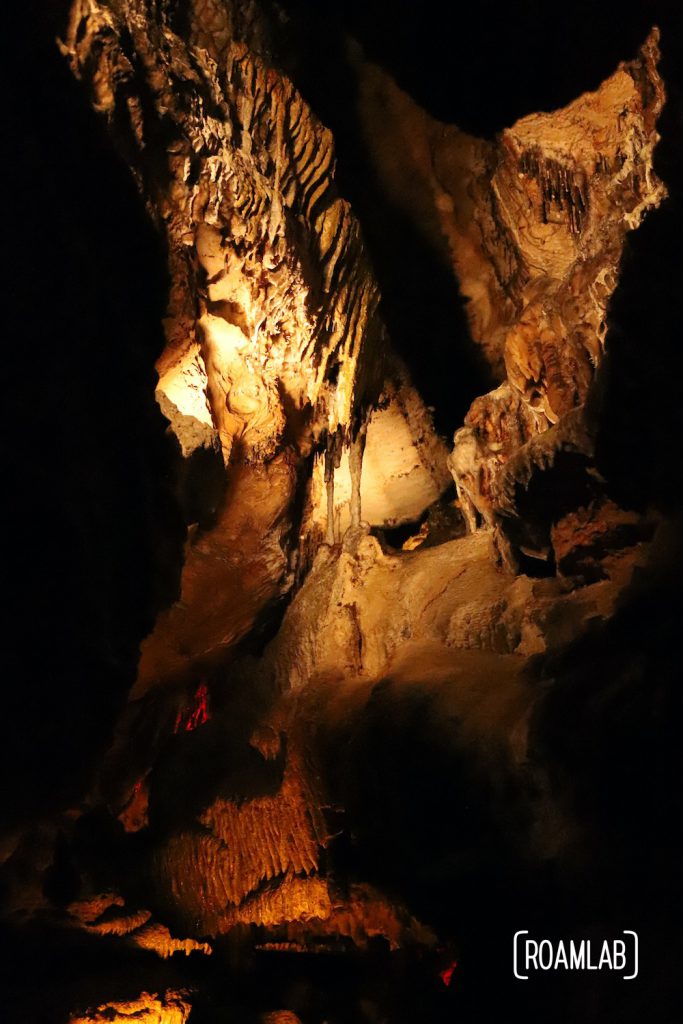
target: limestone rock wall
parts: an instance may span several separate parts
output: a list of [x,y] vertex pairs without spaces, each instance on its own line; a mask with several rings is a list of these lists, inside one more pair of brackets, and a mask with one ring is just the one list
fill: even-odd
[[[247,3],[195,4],[182,35],[176,33],[170,7],[137,0],[101,3],[75,2],[63,45],[74,71],[84,82],[136,176],[150,211],[166,238],[171,284],[166,330],[167,347],[159,362],[159,389],[179,436],[186,417],[217,431],[226,463],[236,442],[243,457],[255,461],[269,456],[281,447],[286,422],[311,421],[298,440],[304,445],[325,430],[348,429],[356,402],[365,396],[361,352],[365,337],[381,330],[376,318],[377,290],[365,259],[358,225],[347,203],[335,193],[333,140],[289,81],[268,63],[262,17],[255,19]],[[369,345],[366,357],[378,359],[377,347]],[[180,436],[186,451],[192,443]]]
[[[365,256],[358,221],[336,190],[334,142],[288,79],[273,66],[268,45],[268,18],[249,3],[191,4],[183,21],[173,5],[134,0],[75,1],[61,47],[131,170],[165,244],[170,288],[165,326],[166,346],[158,362],[157,399],[177,439],[183,465],[223,461],[225,473],[214,467],[213,495],[192,512],[179,600],[161,618],[145,644],[136,694],[165,679],[182,677],[223,656],[293,583],[288,558],[296,542],[298,489],[305,486],[306,460],[314,448],[347,444],[382,386],[384,331],[377,312],[378,291]],[[188,504],[198,506],[196,485]]]
[[[448,448],[435,431],[430,412],[404,369],[400,369],[387,379],[377,405],[369,416],[365,432],[360,479],[360,507],[363,520],[371,527],[392,527],[416,521],[453,483],[448,468]],[[350,449],[345,449],[334,475],[334,536],[339,542],[351,524],[352,516],[353,485]],[[314,466],[303,533],[312,537],[325,535],[328,515],[324,458],[318,458]]]
[[496,486],[501,467],[537,433],[543,433],[586,401],[603,358],[607,329],[609,299],[617,283],[624,238],[667,194],[653,169],[653,151],[658,139],[656,124],[664,102],[664,87],[657,69],[659,31],[654,28],[635,59],[624,63],[593,93],[585,93],[562,110],[526,116],[491,141],[478,139],[433,120],[380,69],[357,58],[359,110],[378,175],[394,201],[450,264],[465,301],[472,334],[501,384],[495,391],[475,399],[456,438],[451,466],[469,526],[492,522],[505,503]]

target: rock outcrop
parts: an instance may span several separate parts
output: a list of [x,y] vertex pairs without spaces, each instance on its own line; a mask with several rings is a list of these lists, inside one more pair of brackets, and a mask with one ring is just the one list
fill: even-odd
[[653,169],[653,153],[658,137],[656,124],[664,102],[664,87],[657,68],[659,33],[654,28],[635,60],[622,64],[595,92],[585,94],[560,111],[528,115],[488,142],[432,120],[379,69],[357,58],[360,114],[377,171],[388,193],[453,268],[453,288],[460,286],[474,339],[501,383],[492,393],[476,398],[456,435],[450,463],[468,527],[501,525],[501,517],[516,516],[510,497],[510,469],[501,481],[502,467],[528,443],[587,402],[603,359],[610,297],[616,285],[624,238],[667,193]]
[[[123,707],[102,690],[112,736],[77,800],[0,834],[0,928],[10,936],[18,963],[45,964],[48,998],[63,1022],[228,1020],[278,1021],[498,1019],[476,1001],[496,974],[500,931],[509,976],[509,936],[530,917],[541,928],[598,929],[629,911],[640,928],[666,900],[629,898],[640,857],[665,879],[670,865],[636,844],[630,861],[631,801],[654,830],[669,827],[675,743],[659,747],[657,737],[676,734],[671,665],[672,526],[646,495],[636,508],[620,506],[597,457],[611,310],[626,238],[667,194],[653,167],[664,94],[655,28],[636,57],[562,110],[525,116],[488,141],[433,119],[351,44],[341,74],[354,70],[366,146],[387,199],[446,264],[489,379],[471,394],[451,452],[434,427],[437,415],[392,347],[358,220],[337,185],[333,136],[314,112],[317,93],[281,66],[283,47],[299,45],[286,6],[244,0],[75,0],[59,49],[144,199],[169,279],[163,349],[148,383],[166,420],[175,494],[186,530],[181,582],[151,624],[139,612],[140,661]],[[14,986],[13,1004],[26,1016],[43,998]],[[414,336],[412,357],[419,363],[424,338]],[[644,608],[655,597],[650,633]]]
[[[216,526],[190,539],[179,603],[162,619],[145,647],[138,690],[184,670],[188,657],[219,655],[248,632],[259,614],[290,586],[288,535],[299,528],[293,517],[297,471],[312,450],[350,440],[382,385],[383,329],[377,313],[378,291],[365,257],[358,223],[335,187],[334,142],[288,79],[274,67],[267,53],[267,19],[255,16],[250,4],[193,5],[182,34],[176,31],[173,6],[135,0],[101,3],[75,2],[62,48],[135,176],[150,213],[165,242],[171,288],[165,325],[166,347],[159,360],[157,396],[185,460],[214,452],[225,462],[228,493],[203,512]],[[229,592],[236,614],[223,604],[208,614],[221,625],[202,629],[207,610],[193,603],[198,587],[205,593]],[[237,489],[245,505],[237,512],[233,499]]]

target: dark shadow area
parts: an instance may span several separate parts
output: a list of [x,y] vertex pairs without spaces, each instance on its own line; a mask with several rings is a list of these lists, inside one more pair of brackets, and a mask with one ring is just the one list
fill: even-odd
[[211,447],[207,445],[196,448],[188,457],[182,457],[180,445],[172,434],[170,439],[177,452],[176,492],[179,505],[185,522],[189,526],[196,523],[201,531],[209,531],[214,525],[223,500],[227,482],[222,453],[219,446]]
[[[420,3],[415,0],[339,0],[287,0],[282,4],[300,32],[307,24],[312,34],[317,19],[318,62],[330,66],[336,58],[335,37],[345,32],[359,40],[369,59],[382,65],[405,91],[436,118],[480,137],[491,137],[526,114],[557,109],[587,91],[596,89],[621,61],[632,59],[652,26],[657,23],[674,31],[680,26],[680,5],[674,0],[654,0],[646,4],[628,6],[615,0],[580,0],[570,5],[548,4],[540,0],[525,0],[507,5],[488,0],[473,5]],[[322,112],[333,91],[328,86],[323,97],[313,95],[312,77],[310,90]]]
[[393,527],[373,527],[370,532],[378,538],[384,550],[398,553],[403,549],[403,545],[412,539],[412,543],[406,550],[434,547],[465,535],[466,529],[462,514],[456,503],[456,494],[455,485],[451,484],[436,502],[431,505],[414,521]]
[[[341,187],[359,214],[384,295],[383,308],[393,339],[446,435],[489,382],[474,352],[451,273],[382,195],[361,142],[343,37],[349,31],[436,117],[487,136],[531,110],[552,109],[596,85],[638,47],[653,20],[663,21],[663,72],[669,96],[655,162],[671,196],[628,240],[620,283],[609,310],[608,359],[602,373],[598,462],[610,494],[627,506],[662,511],[672,519],[658,536],[651,567],[636,578],[612,621],[594,625],[577,644],[534,663],[531,763],[516,777],[485,742],[470,746],[459,711],[448,723],[449,743],[437,743],[429,703],[418,690],[399,699],[382,683],[356,729],[329,742],[327,772],[346,808],[348,829],[328,855],[340,877],[375,882],[452,942],[458,965],[449,988],[438,978],[439,960],[375,948],[362,957],[238,956],[224,939],[209,962],[180,956],[167,964],[118,940],[65,932],[42,918],[27,926],[3,924],[3,1020],[55,1024],[78,1005],[186,984],[198,989],[190,1024],[229,1019],[256,1023],[261,1010],[291,1008],[308,1024],[530,1021],[545,1024],[675,1024],[683,1004],[680,989],[683,822],[680,670],[683,456],[681,306],[683,67],[672,2],[643,5],[633,14],[615,4],[514,4],[502,13],[487,1],[468,9],[355,0],[336,7],[288,0],[291,74],[337,137]],[[165,260],[130,178],[53,44],[59,23],[29,7],[16,53],[28,61],[9,102],[9,327],[6,332],[10,527],[6,534],[10,612],[3,698],[2,784],[4,825],[36,820],[81,801],[135,675],[139,642],[177,591],[183,539],[173,450],[154,399],[154,360],[161,348]],[[84,865],[103,889],[118,884],[145,906],[154,841],[183,826],[215,795],[243,798],[276,791],[283,764],[265,762],[244,740],[267,703],[244,679],[213,688],[215,717],[190,734],[173,734],[174,707],[152,697],[127,712],[137,754],[118,753],[105,768],[101,791],[115,799],[161,750],[150,778],[152,830],[130,837],[102,808],[83,815],[69,839],[58,840],[45,891],[57,908],[70,902]],[[641,936],[641,975],[635,983],[553,974],[523,985],[511,977],[511,935],[522,927],[547,936],[604,935],[634,927]],[[220,496],[219,463],[186,466],[185,515],[206,525]],[[534,856],[534,817],[548,792],[569,825],[562,859]],[[548,511],[539,528],[540,545],[568,501],[550,473],[529,495],[528,518],[539,505]],[[284,610],[285,602],[259,621],[239,652],[260,654]],[[590,500],[593,486],[578,463],[563,481]],[[211,481],[199,499],[193,473]]]
[[414,222],[391,201],[382,188],[363,138],[357,106],[357,86],[346,45],[347,20],[344,7],[333,9],[293,2],[285,5],[292,20],[277,32],[276,56],[311,106],[333,132],[338,160],[336,183],[342,195],[349,200],[361,224],[365,243],[382,293],[380,312],[387,326],[391,343],[408,367],[412,379],[427,405],[434,408],[435,427],[449,440],[462,421],[474,397],[495,386],[489,369],[470,335],[465,306],[451,268],[444,257],[417,228]]
[[7,422],[5,487],[10,506],[5,558],[9,615],[3,713],[7,726],[2,745],[3,815],[6,824],[61,808],[83,797],[93,767],[135,676],[139,642],[151,627],[158,609],[174,597],[178,584],[183,529],[172,493],[172,454],[154,395],[154,362],[164,341],[160,323],[166,300],[165,260],[129,174],[109,144],[106,132],[55,46],[56,21],[39,17],[29,4],[13,39],[18,61],[32,55],[7,104],[10,184],[7,193],[10,222],[5,233],[9,320],[5,336]]
[[681,244],[683,233],[683,26],[677,31],[663,29],[661,70],[667,92],[667,101],[657,126],[661,136],[655,151],[654,167],[667,186],[669,195],[658,210],[648,215],[639,229],[627,237],[618,285],[608,309],[607,357],[601,371],[597,462],[616,500],[640,509],[653,505],[661,511],[674,514],[683,507],[683,404],[679,388],[683,375],[683,346],[681,342],[683,259]]
[[584,908],[604,929],[634,928],[640,936],[643,959],[639,980],[625,993],[622,987],[614,992],[611,1006],[603,993],[599,1006],[605,1020],[631,1022],[647,1017],[660,1022],[674,1020],[683,999],[683,988],[677,966],[683,947],[683,936],[678,909],[683,899],[683,880],[680,867],[683,850],[683,762],[677,724],[680,717],[679,619],[683,610],[678,576],[683,557],[680,519],[656,539],[651,566],[637,577],[612,621],[598,624],[567,650],[545,662],[543,676],[554,683],[546,699],[539,704],[532,723],[532,750],[537,761],[547,767],[554,791],[572,817],[581,824],[580,854],[574,883]]
[[369,163],[357,168],[357,180],[364,184],[349,189],[354,210],[361,221],[365,239],[382,294],[381,310],[393,347],[408,367],[412,381],[425,402],[432,409],[435,428],[450,442],[454,431],[461,425],[474,397],[493,388],[496,384],[480,351],[471,339],[464,303],[451,268],[425,237],[417,231],[414,222],[384,197]]

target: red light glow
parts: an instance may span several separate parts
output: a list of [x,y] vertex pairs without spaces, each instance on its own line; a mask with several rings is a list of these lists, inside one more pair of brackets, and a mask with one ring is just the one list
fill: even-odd
[[449,987],[451,983],[455,969],[457,968],[457,962],[453,961],[452,963],[448,965],[445,969],[440,972],[440,977],[445,985]]
[[208,709],[208,689],[205,683],[201,683],[198,687],[195,693],[192,707],[186,707],[180,710],[177,715],[174,727],[174,733],[178,733],[181,729],[187,732],[191,732],[201,725],[206,723],[210,717]]

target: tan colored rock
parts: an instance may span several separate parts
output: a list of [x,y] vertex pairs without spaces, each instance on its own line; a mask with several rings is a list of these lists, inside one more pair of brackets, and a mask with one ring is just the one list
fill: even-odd
[[[287,409],[316,411],[315,431],[348,426],[358,392],[358,369],[365,335],[375,314],[377,290],[364,257],[359,230],[347,203],[335,194],[333,138],[310,111],[289,80],[268,63],[258,20],[239,0],[220,5],[194,3],[185,38],[174,34],[163,5],[148,5],[142,0],[124,0],[108,5],[75,0],[64,47],[74,71],[90,91],[94,105],[108,121],[141,186],[146,201],[168,244],[172,287],[166,327],[168,345],[159,362],[161,393],[187,416],[205,400],[228,462],[234,441],[240,441],[245,458],[259,458],[277,449]],[[148,189],[146,174],[155,161],[155,186]],[[183,409],[179,391],[192,389]],[[188,380],[188,362],[199,368]],[[127,112],[123,121],[115,115],[122,106]]]
[[[164,682],[163,712],[187,684],[221,687],[221,669],[266,610],[289,591],[295,579],[292,536],[299,530],[299,565],[313,563],[262,660],[250,668],[248,697],[282,694],[267,719],[245,725],[243,740],[273,769],[267,793],[214,791],[190,816],[184,804],[169,829],[150,827],[155,905],[190,938],[175,938],[169,928],[115,894],[72,903],[69,914],[89,934],[118,936],[162,956],[211,950],[202,937],[258,931],[263,947],[314,950],[347,939],[360,948],[379,935],[393,947],[435,938],[397,903],[363,883],[340,886],[326,868],[328,791],[318,761],[320,732],[347,738],[378,694],[390,692],[399,715],[418,697],[435,738],[448,752],[465,750],[483,770],[526,771],[528,722],[536,695],[525,673],[529,658],[575,639],[590,618],[608,616],[637,558],[614,550],[603,514],[571,512],[547,527],[561,572],[568,573],[599,543],[610,556],[598,581],[513,577],[497,568],[496,549],[512,568],[500,521],[518,517],[520,492],[567,453],[591,460],[592,440],[583,411],[602,352],[605,318],[625,235],[664,194],[650,166],[662,93],[654,32],[638,58],[562,111],[523,119],[490,143],[434,122],[377,70],[364,66],[360,84],[379,168],[392,198],[423,220],[423,229],[448,256],[467,298],[472,332],[501,384],[474,401],[448,460],[422,401],[404,377],[386,387],[385,401],[368,416],[381,380],[383,328],[376,313],[378,295],[350,206],[335,193],[333,139],[268,56],[257,10],[242,0],[192,2],[183,36],[172,29],[164,5],[137,0],[75,0],[64,50],[124,153],[167,248],[171,285],[157,395],[186,460],[202,449],[221,453],[227,491],[211,526],[190,528],[179,600],[161,616],[143,646],[133,698],[158,713],[146,692]],[[366,527],[402,524],[420,517],[448,485],[450,468],[470,535],[435,547],[411,544],[401,553],[386,552]],[[137,1001],[103,1005],[73,1022],[134,1019],[178,1023],[190,1012],[183,993],[142,994]],[[127,832],[149,826],[145,781],[118,815]],[[168,780],[193,761],[159,729],[154,740],[167,756]],[[305,459],[318,452],[303,525],[297,520]],[[188,732],[197,724],[192,710],[178,714]]]
[[[336,190],[333,140],[290,82],[271,62],[264,39],[263,20],[247,2],[193,3],[182,37],[173,30],[167,5],[128,0],[106,3],[74,0],[62,49],[130,166],[167,250],[170,290],[165,329],[167,344],[159,359],[157,397],[186,458],[199,449],[220,449],[228,472],[228,494],[214,531],[189,543],[180,601],[161,620],[145,645],[136,696],[152,685],[183,673],[189,662],[222,654],[250,629],[259,613],[290,586],[285,540],[297,462],[329,435],[347,439],[355,415],[369,403],[381,386],[383,329],[377,315],[378,291],[368,265],[357,220]],[[251,484],[244,484],[250,466],[255,467]]]
[[179,601],[159,615],[153,632],[143,643],[137,681],[131,695],[134,700],[161,681],[197,679],[204,670],[224,660],[239,639],[248,633],[262,609],[282,595],[291,583],[283,538],[291,525],[289,517],[296,479],[294,460],[287,451],[267,462],[254,465],[236,465],[231,471],[227,493],[214,527],[208,531],[194,530],[188,537]]
[[469,527],[495,523],[497,508],[495,479],[503,464],[534,433],[543,432],[585,402],[604,350],[608,301],[616,284],[624,238],[666,194],[652,167],[652,155],[657,139],[656,122],[664,101],[664,87],[658,72],[658,31],[654,28],[634,61],[624,62],[594,93],[586,93],[560,111],[527,115],[492,141],[480,140],[433,120],[380,69],[358,59],[359,109],[380,181],[392,199],[451,264],[465,298],[472,334],[503,387],[475,400],[462,430],[456,433],[451,466]]
[[495,565],[492,533],[481,531],[437,546],[392,554],[384,553],[375,537],[365,537],[354,551],[321,549],[310,573],[288,609],[278,634],[265,653],[263,670],[282,691],[303,689],[316,680],[335,680],[347,687],[352,680],[380,679],[405,646],[419,641],[463,651],[477,650],[528,657],[575,638],[588,618],[607,617],[643,553],[632,549],[605,570],[604,577],[591,586],[568,590],[560,580],[510,576]]
[[[447,466],[448,449],[436,433],[428,410],[405,373],[395,382],[387,380],[379,407],[370,414],[363,448],[360,475],[360,511],[362,520],[372,527],[392,527],[415,521],[439,498],[452,482]],[[351,468],[352,448],[342,450],[339,464],[334,473],[334,539],[339,543],[352,522],[352,475]],[[324,465],[321,457],[314,466],[309,501],[310,511],[303,528],[305,534],[316,530],[320,536],[326,532],[328,512]]]

